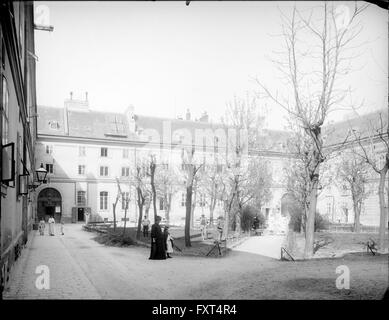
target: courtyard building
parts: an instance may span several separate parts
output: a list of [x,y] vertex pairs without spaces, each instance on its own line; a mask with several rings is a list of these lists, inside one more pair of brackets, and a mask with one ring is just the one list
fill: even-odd
[[[113,221],[113,205],[118,193],[118,180],[124,196],[129,198],[127,221],[134,224],[138,218],[138,211],[133,173],[135,165],[147,161],[151,155],[155,155],[157,166],[164,169],[172,169],[179,176],[183,170],[182,152],[189,135],[196,145],[196,157],[201,162],[215,164],[221,172],[225,163],[226,140],[222,133],[227,132],[221,123],[212,123],[205,112],[199,119],[192,119],[188,109],[185,119],[181,118],[174,119],[140,115],[136,113],[133,107],[128,107],[124,113],[115,113],[94,111],[89,105],[87,94],[81,99],[75,99],[72,93],[64,103],[64,107],[38,106],[38,140],[36,148],[38,163],[42,163],[48,172],[47,184],[41,185],[37,190],[37,217],[47,219],[51,214],[58,220],[75,223],[97,220]],[[272,130],[264,130],[263,150],[248,150],[248,156],[258,152],[268,162],[273,173],[272,190],[273,198],[261,209],[266,217],[280,216],[281,198],[285,192],[282,177],[283,169],[290,160],[290,156],[286,151],[287,132]],[[169,223],[182,226],[185,221],[185,185],[182,179],[176,182],[176,190],[171,201]],[[200,192],[196,197],[196,207],[193,219],[197,219],[203,214],[209,217],[209,209],[206,204],[208,195]],[[125,201],[121,198],[116,209],[117,221],[123,223],[125,211]],[[159,196],[157,200],[158,215],[165,217],[164,197]],[[216,205],[214,215],[215,219],[220,215],[224,215],[223,204],[219,200]],[[153,209],[151,205],[149,212],[152,218]]]
[[33,6],[32,1],[20,2],[7,1],[0,4],[0,111],[1,117],[0,128],[2,152],[0,153],[1,161],[1,205],[0,222],[1,260],[0,264],[1,276],[1,292],[5,284],[12,266],[20,255],[23,245],[27,242],[28,236],[33,227],[36,209],[35,205],[34,180],[35,170],[36,112],[35,68]]

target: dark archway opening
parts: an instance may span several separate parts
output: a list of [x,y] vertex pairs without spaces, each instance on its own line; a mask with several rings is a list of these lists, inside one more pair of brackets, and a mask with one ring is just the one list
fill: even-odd
[[38,205],[37,210],[38,220],[42,220],[48,221],[49,217],[53,216],[56,222],[60,222],[62,215],[62,198],[60,193],[56,189],[52,188],[46,188],[40,192],[38,196]]

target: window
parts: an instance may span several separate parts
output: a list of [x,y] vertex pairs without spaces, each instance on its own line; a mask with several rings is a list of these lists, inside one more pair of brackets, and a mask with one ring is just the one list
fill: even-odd
[[101,157],[107,157],[108,151],[108,149],[104,147],[102,148],[101,149]]
[[47,173],[53,174],[53,164],[46,164],[46,167]]
[[106,166],[100,166],[100,176],[108,176],[108,167]]
[[5,77],[2,77],[2,102],[1,107],[2,127],[2,142],[3,144],[7,144],[8,142],[9,128],[9,94],[7,84]]
[[129,172],[130,168],[128,167],[122,167],[121,176],[123,177],[127,177],[129,176]]
[[330,215],[331,214],[331,210],[332,204],[331,203],[327,203],[326,210],[327,215]]
[[123,192],[122,195],[122,210],[125,210],[126,209],[127,201],[129,201],[129,192]]
[[86,192],[84,191],[77,191],[77,202],[78,206],[85,206],[86,204]]
[[103,191],[101,192],[100,193],[100,210],[107,210],[108,208],[108,192],[104,191]]
[[123,149],[123,158],[129,158],[129,150],[127,149]]
[[186,194],[184,193],[182,193],[181,204],[182,207],[184,207],[186,202]]
[[79,165],[78,168],[78,174],[81,175],[85,175],[85,165]]
[[159,198],[159,210],[164,210],[164,200],[161,196],[161,198]]
[[86,151],[85,146],[79,146],[79,156],[85,156],[86,155]]
[[46,145],[46,153],[48,154],[52,154],[53,150],[53,146],[51,145]]

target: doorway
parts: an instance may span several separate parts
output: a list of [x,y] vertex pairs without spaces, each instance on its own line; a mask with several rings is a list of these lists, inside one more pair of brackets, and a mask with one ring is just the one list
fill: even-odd
[[78,212],[77,219],[78,222],[84,222],[85,220],[85,208],[78,208]]
[[49,216],[53,216],[57,223],[61,221],[62,207],[62,198],[60,194],[57,189],[51,188],[45,188],[39,193],[37,201],[37,215],[39,220],[44,220],[48,221]]

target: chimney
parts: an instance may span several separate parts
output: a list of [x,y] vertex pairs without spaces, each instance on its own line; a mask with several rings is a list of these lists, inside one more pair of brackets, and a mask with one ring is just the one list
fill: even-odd
[[201,121],[199,122],[208,122],[209,118],[209,117],[206,111],[204,112],[203,112],[199,120]]
[[130,105],[126,108],[125,113],[125,114],[129,124],[129,128],[130,132],[135,132],[136,130],[136,121],[134,111],[134,106],[132,105]]
[[[68,111],[68,104],[65,103],[64,106],[63,113],[64,129],[64,133],[65,135],[69,135],[69,128]],[[72,97],[72,92],[71,95]],[[70,100],[72,100],[71,98]]]
[[191,114],[189,109],[187,109],[186,116],[186,120],[189,120],[187,121],[191,120]]
[[86,91],[86,100],[82,99],[73,99],[73,92],[70,92],[70,99],[66,99],[65,102],[65,107],[66,107],[68,111],[82,111],[87,112],[89,111],[88,94]]

